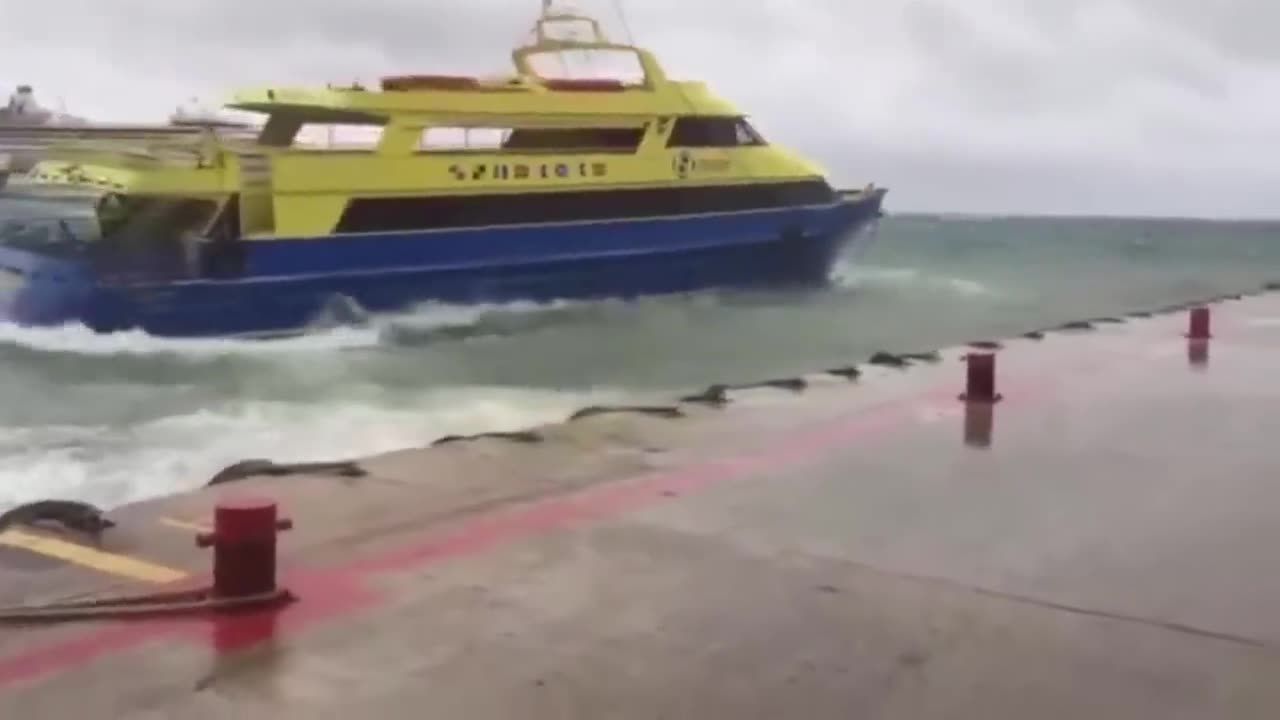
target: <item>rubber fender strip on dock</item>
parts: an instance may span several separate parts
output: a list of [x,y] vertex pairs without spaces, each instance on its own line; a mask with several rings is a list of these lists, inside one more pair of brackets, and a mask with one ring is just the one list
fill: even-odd
[[29,525],[44,522],[57,522],[68,530],[96,537],[105,531],[115,526],[114,522],[105,516],[102,510],[91,504],[76,500],[54,499],[45,499],[22,504],[12,508],[0,515],[0,531],[16,526]]
[[149,595],[108,598],[79,602],[0,608],[0,624],[42,624],[74,621],[120,619],[143,619],[179,615],[202,614],[251,609],[263,609],[291,602],[296,599],[287,589],[279,588],[263,594],[239,597],[215,597],[209,589]]
[[[809,385],[803,377],[735,384],[712,384],[700,392],[680,397],[679,403],[703,404],[709,407],[722,408],[732,403],[729,391],[766,387],[773,387],[801,392]],[[939,351],[896,353],[878,351],[867,360],[866,364],[905,369],[918,362],[940,363],[943,357]],[[1076,330],[1096,330],[1095,324],[1116,324],[1126,322],[1123,317],[1106,316],[1087,320],[1066,322],[1054,327],[1023,332],[1016,337],[1041,342],[1049,333]],[[543,438],[533,430],[525,431],[485,433],[471,436],[454,435],[446,436],[432,442],[432,446],[490,438],[526,443],[541,442]],[[1152,317],[1158,314],[1177,312],[1201,303],[1192,302],[1174,305],[1156,310],[1129,312],[1126,317]],[[857,380],[863,372],[856,364],[851,366],[826,370],[825,374],[842,377],[852,381]],[[662,406],[651,408],[627,408],[627,412],[640,412],[677,418],[678,408]],[[995,351],[1004,348],[1004,343],[993,340],[975,340],[966,344],[972,348]],[[568,419],[572,420],[604,412],[623,412],[623,408],[606,409],[591,407],[579,411]],[[1259,293],[1280,289],[1280,283],[1267,283]],[[1235,296],[1225,295],[1208,299],[1203,302],[1218,302]]]
[[896,354],[879,351],[871,356],[867,361],[869,364],[899,368],[904,368],[908,366],[908,361],[901,356]]
[[0,533],[0,545],[27,550],[42,555],[109,574],[157,584],[171,583],[187,577],[186,573],[175,569],[123,555],[114,554],[58,539],[11,529]]
[[698,393],[681,397],[679,402],[703,404],[717,407],[721,407],[728,404],[730,400],[727,393],[729,388],[725,385],[719,384],[715,384]]
[[544,439],[539,433],[532,431],[517,431],[513,432],[492,432],[466,436],[460,435],[450,435],[439,438],[431,443],[432,447],[459,442],[469,442],[484,439],[498,439],[521,443],[541,443]]
[[216,474],[205,484],[209,487],[257,476],[270,476],[274,477],[299,474],[334,475],[341,477],[363,477],[368,474],[358,463],[349,461],[281,464],[262,459],[250,459],[241,461],[225,468]]
[[685,416],[684,412],[676,406],[590,406],[574,412],[569,418],[569,422],[594,416],[610,414],[639,414],[667,418],[680,418]]
[[[724,407],[732,401],[728,393],[733,390],[744,390],[764,388],[775,388],[799,393],[807,389],[809,383],[803,378],[795,377],[734,384],[712,384],[700,392],[678,398],[681,403],[701,404],[713,407]],[[829,374],[838,375],[853,380],[860,376],[860,371],[855,367],[841,368],[825,371]]]
[[1050,329],[1057,331],[1090,331],[1095,329],[1093,321],[1085,320],[1080,321],[1071,321],[1060,324]]
[[909,353],[894,353],[882,351],[877,351],[866,361],[871,364],[897,368],[906,368],[913,362],[925,362],[934,363],[941,361],[941,355],[937,351]]
[[850,381],[854,381],[861,377],[862,371],[858,366],[854,365],[845,367],[833,368],[824,371],[825,374],[842,377]]
[[795,377],[797,378],[788,378],[767,380],[748,383],[728,385],[723,386],[728,390],[742,390],[764,388],[766,387],[787,390],[794,392],[802,392],[807,388],[808,384],[803,378]]

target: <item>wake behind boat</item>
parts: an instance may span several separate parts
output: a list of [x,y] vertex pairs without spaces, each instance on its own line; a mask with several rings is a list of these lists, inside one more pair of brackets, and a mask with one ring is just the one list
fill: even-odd
[[[672,81],[649,50],[608,40],[593,18],[544,7],[529,44],[513,51],[514,75],[492,79],[433,75],[387,77],[375,91],[358,85],[317,89],[269,88],[238,93],[227,108],[263,117],[253,137],[236,128],[202,125],[165,133],[86,137],[54,146],[25,181],[59,197],[56,217],[11,220],[0,227],[0,317],[28,326],[79,322],[101,332],[138,328],[157,335],[279,334],[303,330],[336,301],[372,312],[394,311],[428,299],[458,303],[635,296],[722,287],[821,286],[835,259],[880,213],[885,190],[836,191],[816,165],[763,139],[741,112],[699,83]],[[627,56],[638,65],[638,76],[628,80],[560,77],[545,70],[545,59],[563,62],[567,52]],[[555,31],[584,28],[586,39]]]

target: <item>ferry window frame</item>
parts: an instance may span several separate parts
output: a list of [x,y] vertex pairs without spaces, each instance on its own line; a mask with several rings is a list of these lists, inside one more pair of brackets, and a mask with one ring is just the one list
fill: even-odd
[[[481,153],[491,153],[499,151],[511,132],[511,128],[484,126],[429,126],[421,129],[415,145],[415,153],[420,154]],[[461,133],[461,144],[428,145],[429,135],[434,133]],[[498,133],[497,142],[473,141],[473,136],[478,133],[484,138],[491,133]]]
[[[334,153],[374,153],[382,143],[386,130],[386,124],[351,123],[304,122],[299,128],[290,146],[293,150],[303,152]],[[375,129],[377,135],[370,141],[343,145],[336,137],[336,133],[346,128]],[[299,144],[303,134],[309,130],[328,134],[323,143],[311,144]]]
[[[174,240],[186,232],[206,237],[224,208],[224,199],[193,195],[141,193],[133,194],[109,192],[94,199],[94,215],[99,227],[100,241],[106,244],[125,242],[147,242],[155,238],[165,239],[161,234],[170,234]],[[104,216],[109,212],[108,206],[113,200],[116,204],[117,220],[123,220],[109,227]],[[188,222],[173,222],[170,227],[163,227],[170,221],[184,219]],[[191,217],[204,217],[193,221]]]
[[[299,152],[336,153],[353,153],[370,154],[376,152],[386,135],[390,122],[389,117],[356,112],[329,110],[314,108],[304,108],[295,110],[274,110],[267,112],[267,118],[257,135],[256,143],[267,147],[284,148]],[[315,125],[328,126],[358,126],[378,129],[378,137],[373,143],[349,148],[318,147],[298,146],[298,139],[304,128]],[[257,107],[244,107],[250,111],[258,111]]]
[[682,116],[676,118],[667,139],[667,147],[671,149],[680,148],[728,148],[765,146],[766,142],[744,116]]
[[[588,126],[566,127],[528,126],[487,127],[463,126],[435,126],[423,128],[415,147],[415,154],[424,155],[474,154],[511,156],[544,155],[633,155],[637,153],[649,132],[650,122],[635,126]],[[442,131],[463,133],[464,139],[462,145],[432,146],[427,144],[427,134]],[[501,139],[497,142],[473,147],[468,136],[474,131],[498,131]],[[542,136],[542,142],[552,139],[571,141],[574,132],[587,136],[594,135],[605,142],[598,144],[594,143],[550,142],[542,147],[536,139]],[[511,145],[514,138],[518,144]]]
[[[739,146],[764,146],[768,144],[756,128],[745,118],[739,118],[735,128],[739,139]],[[745,141],[742,139],[746,137]]]

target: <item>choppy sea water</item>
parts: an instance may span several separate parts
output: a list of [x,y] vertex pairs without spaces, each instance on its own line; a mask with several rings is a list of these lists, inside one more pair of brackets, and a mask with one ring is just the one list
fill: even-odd
[[517,428],[561,418],[586,403],[689,390],[714,382],[759,379],[857,362],[877,350],[921,350],[1018,332],[1072,319],[1123,312],[1255,287],[1280,278],[1280,224],[1142,220],[973,218],[908,216],[885,218],[873,249],[858,263],[840,264],[830,290],[798,294],[705,293],[637,301],[477,307],[426,306],[358,328],[344,328],[281,341],[166,340],[133,333],[99,337],[82,328],[26,329],[0,324],[0,507],[42,497],[79,497],[107,507],[201,485],[221,467],[249,456],[281,461],[335,459],[425,444],[443,434]]

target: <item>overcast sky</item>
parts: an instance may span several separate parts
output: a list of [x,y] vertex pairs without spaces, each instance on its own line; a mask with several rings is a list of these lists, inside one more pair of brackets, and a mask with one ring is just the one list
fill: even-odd
[[[891,186],[890,209],[987,213],[1078,213],[1280,217],[1280,1],[1265,0],[622,0],[635,40],[658,51],[672,76],[703,79],[748,111],[767,138],[796,147],[824,163],[841,184]],[[540,0],[0,0],[0,84],[32,83],[41,102],[100,120],[159,120],[192,94],[216,101],[235,86],[365,80],[390,72],[498,72],[508,68],[510,47],[525,36]],[[578,5],[600,16],[617,38],[627,36],[612,0],[577,0]]]

